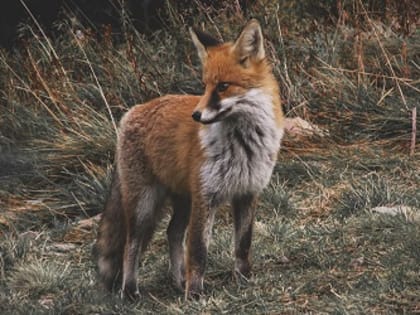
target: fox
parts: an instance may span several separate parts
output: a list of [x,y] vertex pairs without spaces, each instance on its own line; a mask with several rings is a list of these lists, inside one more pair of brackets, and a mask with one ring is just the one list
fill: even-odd
[[258,197],[269,183],[277,158],[283,136],[284,122],[279,86],[266,55],[261,27],[257,19],[250,19],[234,42],[223,42],[202,31],[190,28],[190,35],[201,62],[204,91],[202,95],[166,95],[132,107],[122,116],[119,124],[111,189],[101,217],[96,245],[98,270],[102,284],[110,291],[119,290],[123,297],[136,298],[140,296],[137,280],[138,265],[152,237],[157,224],[161,219],[165,202],[169,200],[173,210],[167,230],[169,253],[169,270],[176,287],[185,293],[186,299],[199,297],[203,295],[208,249],[216,210],[223,203],[230,203],[234,229],[233,235],[234,275],[240,279],[248,279],[251,275],[251,246],[254,220]]

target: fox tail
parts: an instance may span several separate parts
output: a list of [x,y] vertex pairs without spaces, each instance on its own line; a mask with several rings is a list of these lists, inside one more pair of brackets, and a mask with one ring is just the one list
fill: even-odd
[[100,278],[105,288],[110,291],[116,288],[121,284],[124,247],[126,239],[126,226],[121,197],[120,182],[117,170],[115,170],[112,181],[110,194],[109,194],[102,216],[99,227],[98,236],[95,250],[96,250],[98,268]]

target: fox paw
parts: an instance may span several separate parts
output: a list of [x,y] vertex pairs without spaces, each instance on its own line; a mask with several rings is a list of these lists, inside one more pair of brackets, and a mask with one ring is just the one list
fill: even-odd
[[248,261],[237,261],[235,265],[234,275],[236,280],[239,284],[244,284],[248,283],[249,279],[251,276],[251,267]]
[[136,283],[129,283],[124,286],[121,291],[121,298],[125,298],[131,301],[135,301],[139,299],[141,296],[141,295],[138,288]]
[[188,282],[189,281],[186,282],[185,297],[187,299],[199,299],[203,292],[203,281],[202,277],[201,279],[196,278],[198,279],[192,279]]

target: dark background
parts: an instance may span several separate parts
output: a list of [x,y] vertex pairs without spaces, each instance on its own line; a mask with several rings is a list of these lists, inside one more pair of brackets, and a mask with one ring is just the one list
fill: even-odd
[[[250,8],[255,4],[255,0],[145,0],[1,0],[0,5],[0,47],[11,48],[23,37],[19,26],[26,23],[33,24],[33,20],[28,13],[30,11],[47,34],[51,36],[58,35],[59,31],[57,26],[73,17],[82,25],[93,30],[100,36],[102,26],[110,27],[115,35],[121,32],[122,22],[121,15],[123,11],[130,19],[135,28],[142,33],[150,34],[164,26],[169,16],[169,6],[176,7],[177,11],[181,12],[186,23],[191,22],[200,10],[213,13],[216,11],[204,9],[210,6],[219,10],[233,6],[237,8],[235,14],[239,13],[246,16]],[[312,1],[285,1],[279,0],[278,4],[282,11],[287,11],[291,6],[303,15],[308,14],[324,22],[336,22],[338,17],[345,11],[353,13],[354,23],[359,23],[364,17],[357,2],[338,0]],[[409,26],[417,21],[420,8],[418,1],[410,0],[363,0],[362,2],[371,17],[379,18],[384,22],[388,22],[398,14],[397,22],[400,28],[400,32],[406,35],[410,32]],[[22,1],[27,6],[28,10],[23,6]]]
[[[27,23],[33,24],[33,20],[27,11],[29,10],[36,19],[46,33],[51,36],[57,35],[58,31],[56,25],[73,17],[77,18],[77,21],[83,25],[97,31],[103,26],[111,27],[114,33],[118,33],[121,28],[121,13],[125,12],[130,19],[137,30],[143,33],[151,33],[163,26],[167,17],[168,5],[174,6],[191,11],[193,7],[202,6],[210,6],[222,8],[232,1],[209,0],[189,1],[184,0],[178,1],[152,0],[22,0],[2,0],[0,3],[0,47],[5,47],[9,48],[18,43],[21,36],[19,29],[19,25]],[[252,4],[255,0],[240,0],[235,2],[242,12],[246,12],[248,6]],[[22,2],[27,6],[26,10]]]

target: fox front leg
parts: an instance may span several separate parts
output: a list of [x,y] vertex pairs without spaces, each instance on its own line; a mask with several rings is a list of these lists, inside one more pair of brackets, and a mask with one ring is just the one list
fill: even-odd
[[253,227],[256,199],[254,195],[249,194],[249,195],[238,196],[233,199],[232,203],[232,207],[234,223],[234,244],[235,266],[235,276],[240,280],[244,278],[246,279],[250,277],[251,270],[250,255],[250,250],[252,238]]

